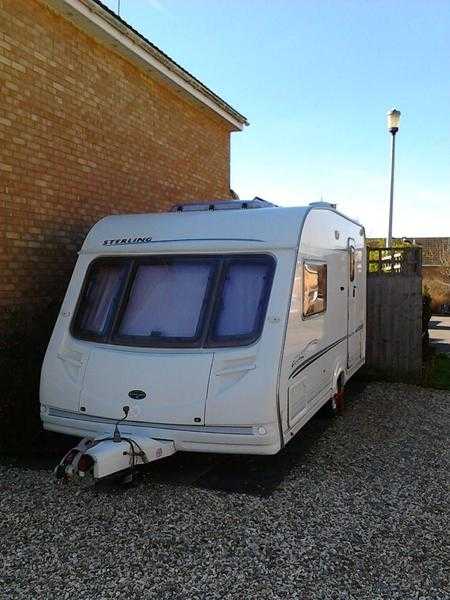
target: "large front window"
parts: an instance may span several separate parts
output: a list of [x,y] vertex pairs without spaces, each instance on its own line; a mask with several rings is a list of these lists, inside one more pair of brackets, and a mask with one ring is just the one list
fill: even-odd
[[184,347],[189,346],[230,346],[251,344],[260,336],[265,316],[273,276],[275,261],[268,255],[229,255],[225,256],[171,256],[131,259],[99,259],[93,262],[87,274],[72,327],[72,332],[75,337],[123,345]]
[[201,331],[201,323],[206,302],[207,290],[215,271],[215,265],[211,260],[167,259],[139,265],[136,270],[129,296],[124,308],[116,334],[117,338],[128,337],[145,339],[146,342],[168,340],[191,340],[199,338]]

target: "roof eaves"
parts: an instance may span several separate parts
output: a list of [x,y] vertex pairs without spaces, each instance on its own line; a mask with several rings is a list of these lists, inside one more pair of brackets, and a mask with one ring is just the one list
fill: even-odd
[[237,124],[239,129],[249,124],[246,117],[237,111],[194,76],[172,59],[138,31],[136,30],[117,14],[99,0],[46,0],[49,4],[54,5],[64,3],[73,9],[75,4],[79,3],[87,9],[102,19],[121,34],[125,35],[133,42],[171,73],[197,92],[197,99],[199,94],[209,101],[209,103],[217,107],[219,113],[225,113]]

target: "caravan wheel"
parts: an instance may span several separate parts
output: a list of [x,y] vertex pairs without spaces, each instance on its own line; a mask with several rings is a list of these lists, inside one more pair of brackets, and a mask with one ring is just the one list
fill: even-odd
[[341,376],[338,380],[337,391],[329,401],[325,404],[323,408],[323,412],[324,416],[329,417],[333,417],[338,415],[342,413],[344,406],[344,399],[345,385],[343,382],[343,377]]

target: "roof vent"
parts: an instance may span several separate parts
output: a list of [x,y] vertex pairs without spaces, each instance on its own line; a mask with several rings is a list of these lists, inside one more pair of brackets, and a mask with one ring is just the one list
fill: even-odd
[[311,207],[318,208],[328,208],[334,210],[336,210],[337,206],[336,204],[330,203],[323,201],[319,201],[317,202],[313,202],[309,203],[310,208]]
[[246,201],[240,200],[234,200],[218,201],[210,203],[201,203],[181,204],[173,206],[170,212],[191,212],[202,211],[200,212],[223,210],[235,210],[246,209],[265,208],[276,207],[276,205],[257,197],[253,198],[255,199]]

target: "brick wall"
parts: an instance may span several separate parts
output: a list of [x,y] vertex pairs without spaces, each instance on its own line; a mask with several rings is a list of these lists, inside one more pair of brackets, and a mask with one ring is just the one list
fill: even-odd
[[172,89],[143,73],[136,67],[83,33],[64,18],[49,10],[41,0],[0,0],[0,312],[11,306],[46,305],[49,301],[60,299],[84,236],[93,223],[106,214],[165,210],[177,201],[229,198],[229,150],[230,128],[220,117],[176,94]]
[[450,266],[450,238],[440,237],[435,237],[433,238],[414,238],[414,242],[418,245],[422,247],[423,260],[423,264],[427,266]]
[[450,305],[450,238],[445,238],[416,238],[415,242],[423,248],[423,282],[430,294],[432,299],[432,309],[434,313],[448,312]]

